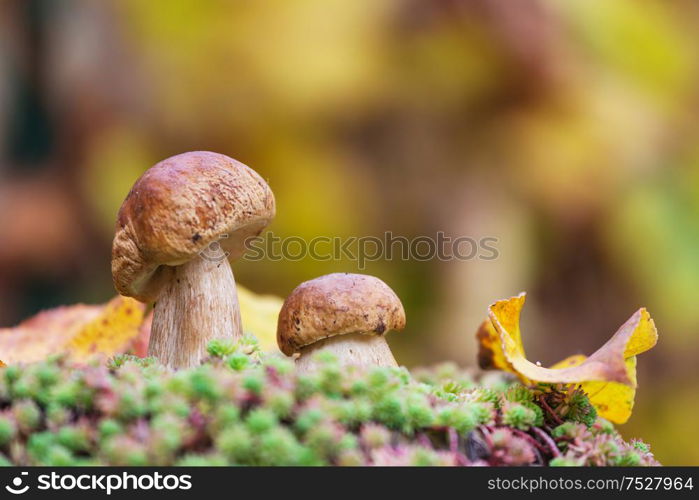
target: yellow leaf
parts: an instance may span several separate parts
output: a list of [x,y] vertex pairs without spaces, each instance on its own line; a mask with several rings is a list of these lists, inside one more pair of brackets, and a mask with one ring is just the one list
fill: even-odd
[[84,361],[97,354],[109,356],[126,351],[130,346],[132,341],[138,336],[144,315],[145,305],[131,298],[119,296],[115,298],[105,305],[99,316],[85,324],[65,345],[65,349],[69,354],[71,358],[77,361]]
[[[480,326],[477,335],[479,345],[478,360],[479,366],[483,369],[497,369],[517,374],[515,370],[506,358],[502,347],[500,337],[490,320],[485,320]],[[527,379],[519,374],[524,384],[530,384]]]
[[146,306],[130,298],[117,296],[105,305],[81,305],[63,306],[42,312],[24,321],[14,328],[0,328],[0,358],[10,364],[43,360],[51,354],[68,353],[74,360],[83,360],[94,354],[109,356],[127,350],[131,342],[138,334]]
[[628,420],[632,410],[636,386],[636,355],[653,347],[657,341],[657,333],[653,320],[644,308],[640,309],[599,349],[589,357],[581,355],[572,356],[547,369],[531,362],[525,356],[519,324],[519,319],[525,300],[525,293],[515,297],[494,303],[489,309],[489,321],[482,325],[477,335],[479,342],[479,365],[485,369],[495,368],[515,373],[526,384],[536,383],[567,384],[581,385],[600,415],[616,423],[622,423]]
[[243,326],[243,330],[247,333],[251,333],[258,338],[262,350],[268,352],[278,352],[276,335],[278,315],[283,303],[281,298],[271,295],[258,295],[238,284],[237,285],[239,304]]
[[[601,416],[615,423],[625,423],[630,418],[634,404],[636,388],[635,368],[636,364],[636,355],[626,359],[627,369],[633,376],[633,386],[626,385],[616,382],[606,382],[590,381],[579,384],[581,389],[587,394],[590,401],[595,407]],[[587,358],[583,355],[574,355],[552,366],[553,369],[576,366],[580,364]]]

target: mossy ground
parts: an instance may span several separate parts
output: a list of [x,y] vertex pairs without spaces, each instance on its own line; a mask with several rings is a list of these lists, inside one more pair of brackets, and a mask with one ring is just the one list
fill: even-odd
[[611,424],[597,417],[584,394],[572,389],[557,387],[526,388],[498,373],[477,376],[450,364],[409,372],[403,368],[341,369],[333,359],[319,359],[322,367],[313,375],[298,375],[289,359],[262,355],[251,337],[237,344],[214,342],[209,347],[210,357],[199,367],[173,373],[152,360],[120,355],[106,364],[97,362],[78,366],[58,357],[37,364],[0,368],[0,462],[6,465],[469,465],[657,465],[646,443],[623,441]]

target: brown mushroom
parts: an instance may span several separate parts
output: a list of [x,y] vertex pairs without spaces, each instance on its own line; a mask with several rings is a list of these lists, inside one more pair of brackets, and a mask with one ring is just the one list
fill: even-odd
[[378,278],[359,274],[337,273],[327,275],[302,283],[286,299],[279,314],[277,334],[277,339],[280,350],[289,357],[298,352],[297,367],[300,371],[311,371],[315,368],[314,353],[324,351],[333,353],[343,365],[361,365],[398,366],[385,339],[385,334],[391,330],[402,330],[405,325],[405,312],[399,299],[390,287]]
[[112,250],[112,273],[115,286],[119,293],[146,302],[156,301],[148,353],[170,367],[179,368],[198,364],[210,339],[217,338],[239,338],[242,332],[235,282],[228,258],[236,259],[245,253],[245,240],[259,234],[275,216],[275,199],[267,183],[254,171],[245,165],[224,155],[210,152],[189,152],[166,159],[148,170],[136,182],[119,210]]

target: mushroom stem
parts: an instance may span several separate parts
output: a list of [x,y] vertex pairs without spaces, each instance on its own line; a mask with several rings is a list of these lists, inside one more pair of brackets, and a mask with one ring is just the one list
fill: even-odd
[[301,348],[299,357],[296,362],[297,370],[302,373],[307,373],[315,370],[318,365],[313,355],[319,351],[328,352],[334,354],[342,365],[377,366],[398,366],[396,361],[383,335],[356,333],[352,333],[323,339]]
[[239,339],[242,335],[242,327],[235,281],[228,259],[212,260],[198,256],[181,265],[168,268],[170,276],[155,305],[148,354],[157,358],[163,364],[172,368],[183,368],[198,365],[205,355],[208,342],[215,338]]

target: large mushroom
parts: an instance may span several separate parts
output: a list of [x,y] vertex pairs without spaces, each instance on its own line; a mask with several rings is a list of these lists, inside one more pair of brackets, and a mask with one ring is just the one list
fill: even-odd
[[243,335],[235,282],[228,258],[238,259],[245,251],[245,241],[261,232],[275,216],[275,199],[269,186],[253,169],[225,155],[209,152],[190,152],[168,158],[149,169],[136,182],[119,210],[112,250],[112,273],[115,286],[119,293],[146,302],[155,302],[151,334],[148,353],[170,367],[181,368],[198,364],[209,340],[220,337],[236,339]]
[[286,299],[279,314],[277,334],[279,349],[288,356],[300,353],[296,363],[299,371],[306,372],[316,369],[313,353],[324,351],[333,353],[343,365],[359,365],[398,366],[385,339],[385,334],[392,330],[402,330],[405,325],[405,312],[399,299],[390,287],[378,278],[358,274],[337,273],[327,275],[302,283]]

